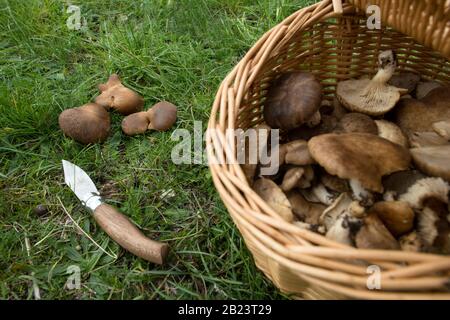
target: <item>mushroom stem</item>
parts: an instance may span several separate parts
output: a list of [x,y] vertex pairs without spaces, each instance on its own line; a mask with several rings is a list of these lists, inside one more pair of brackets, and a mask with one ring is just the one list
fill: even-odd
[[331,193],[327,190],[323,184],[319,184],[312,188],[313,195],[314,194],[319,200],[319,201],[326,205],[331,205],[334,201],[336,197]]

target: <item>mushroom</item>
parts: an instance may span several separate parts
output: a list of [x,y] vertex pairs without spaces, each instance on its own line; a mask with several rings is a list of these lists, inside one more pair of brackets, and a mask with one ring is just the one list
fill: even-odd
[[335,96],[333,100],[332,107],[333,105],[333,111],[331,115],[338,120],[342,119],[348,112],[345,108],[341,103],[337,97]]
[[351,215],[347,212],[345,212],[340,216],[339,216],[337,220],[333,226],[326,232],[326,237],[337,242],[352,246],[354,245],[355,240],[355,236],[359,231],[362,226],[362,220]]
[[439,135],[435,132],[415,132],[409,135],[409,140],[410,146],[414,148],[418,148],[436,146],[440,146],[448,144],[448,141]]
[[398,104],[396,108],[395,121],[403,131],[405,134],[409,135],[413,132],[433,132],[432,125],[434,122],[450,120],[450,87],[440,87],[433,90],[426,96],[420,100],[410,99],[402,99]]
[[416,231],[414,231],[401,237],[400,236],[399,242],[401,249],[401,250],[411,252],[420,252],[422,249],[422,244],[420,239]]
[[264,178],[260,178],[255,182],[253,186],[254,190],[273,210],[279,214],[281,218],[288,222],[292,222],[294,218],[291,205],[285,194],[283,192],[272,180]]
[[338,82],[336,94],[340,102],[348,109],[355,112],[359,112],[374,116],[383,115],[392,109],[400,99],[401,94],[405,94],[407,90],[388,85],[387,83],[391,78],[395,70],[397,64],[395,55],[392,50],[380,52],[378,59],[379,67],[378,72],[373,79],[355,79]]
[[420,172],[416,170],[407,170],[396,172],[383,178],[383,184],[385,192],[385,195],[389,193],[390,197],[385,197],[385,201],[392,201],[396,199],[401,195],[407,192],[407,190],[419,180],[425,178],[426,176]]
[[60,114],[58,119],[59,125],[64,134],[83,144],[102,142],[107,138],[110,132],[110,117],[107,111],[99,105],[94,103],[89,103],[82,106],[65,110]]
[[401,195],[400,200],[406,202],[416,211],[417,221],[417,231],[421,241],[427,250],[445,252],[449,253],[450,247],[450,229],[449,198],[450,185],[440,178],[424,178],[415,183],[405,194]]
[[440,136],[448,141],[450,141],[450,120],[445,120],[447,121],[441,121],[433,123],[432,126],[433,130],[440,135]]
[[348,192],[350,189],[347,181],[336,176],[331,175],[326,172],[323,172],[320,177],[321,182],[326,188],[339,193]]
[[299,165],[299,166],[308,165],[316,163],[309,153],[307,141],[303,140],[296,140],[283,145],[279,148],[282,148],[281,153],[285,154],[284,158],[284,162],[288,164]]
[[[305,171],[305,169],[301,167],[295,167],[288,170],[287,170],[284,176],[281,188],[284,192],[290,191],[291,190],[298,186],[304,175]],[[310,185],[306,184],[304,188],[308,188]],[[305,180],[307,179],[302,179]]]
[[151,108],[147,111],[136,113],[129,115],[123,119],[122,124],[122,129],[125,134],[132,136],[132,135],[141,134],[148,130],[166,131],[171,128],[176,121],[177,114],[177,110],[176,106],[168,102],[163,101],[156,104]]
[[375,120],[375,123],[377,127],[378,132],[378,136],[379,136],[392,142],[400,145],[406,148],[409,146],[407,137],[404,134],[400,128],[395,124],[389,121],[383,120]]
[[298,127],[307,122],[319,109],[322,98],[322,89],[320,83],[312,73],[293,72],[284,74],[276,80],[274,84],[269,89],[264,107],[264,118],[267,124],[273,128],[277,128],[286,130],[290,130]]
[[332,204],[325,209],[319,219],[319,222],[323,224],[328,231],[334,225],[339,217],[347,211],[353,201],[350,196],[346,193],[342,193],[339,197],[336,198]]
[[287,197],[291,205],[293,213],[297,216],[298,219],[309,224],[315,225],[319,224],[319,219],[323,212],[326,208],[324,205],[307,201],[299,192],[293,190],[287,193]]
[[335,129],[334,132],[353,133],[365,133],[377,135],[378,133],[378,129],[376,124],[372,118],[364,114],[360,113],[356,113],[348,113],[343,116],[340,120]]
[[[256,174],[258,164],[260,160],[260,151],[265,150],[270,133],[271,128],[265,124],[260,124],[253,128],[248,130],[255,130],[255,135],[256,145],[252,147],[257,149],[255,153],[255,150],[250,150],[250,143],[245,143],[245,140],[237,142],[241,147],[244,141],[244,149],[239,150],[239,154],[243,153],[242,154],[244,158],[243,162],[238,155],[238,158],[242,164],[242,169],[250,185],[252,185],[254,178]],[[283,152],[282,151],[280,146],[279,153]],[[279,160],[279,167],[282,163]],[[280,155],[280,159],[285,157]]]
[[432,81],[427,81],[429,82],[419,82],[416,88],[416,99],[421,99],[428,95],[428,93],[437,88],[442,86],[440,83]]
[[123,115],[128,115],[142,110],[144,105],[144,101],[142,97],[138,94],[132,90],[126,87],[122,84],[118,75],[113,73],[108,79],[107,83],[98,85],[98,87],[101,93],[95,100],[96,103],[102,106],[107,108],[111,108]]
[[358,133],[347,133],[343,134],[327,134],[314,137],[308,142],[308,147],[312,156],[329,174],[338,176],[340,178],[350,180],[350,185],[356,190],[359,184],[363,189],[383,193],[383,186],[381,182],[382,176],[390,174],[394,172],[404,170],[408,168],[411,160],[408,150],[401,146],[374,135]]
[[356,248],[369,249],[396,250],[400,248],[399,244],[375,213],[369,213],[364,219],[364,225],[360,228],[355,237]]
[[437,177],[440,177],[450,182],[450,144],[443,146],[438,146],[419,148],[415,148],[410,150],[414,163],[418,169],[426,174]]
[[375,213],[380,219],[391,233],[396,237],[403,235],[411,231],[413,227],[414,219],[414,212],[407,202],[399,201],[384,201],[382,202],[377,202],[370,208],[369,213]]
[[328,206],[332,204],[336,198],[337,196],[336,194],[329,192],[323,184],[319,183],[312,188],[312,192],[317,198],[320,202]]
[[312,128],[320,124],[321,120],[321,115],[319,111],[317,111],[312,115],[314,116],[310,117],[306,123],[306,124],[308,127]]
[[414,73],[409,72],[405,72],[403,73],[397,74],[392,76],[392,77],[388,82],[388,84],[398,88],[402,88],[407,90],[408,94],[409,93],[413,92],[416,88],[420,80],[420,76]]

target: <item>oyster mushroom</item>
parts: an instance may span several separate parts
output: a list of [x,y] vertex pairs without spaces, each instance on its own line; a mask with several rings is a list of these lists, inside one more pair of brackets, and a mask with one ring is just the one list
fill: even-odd
[[450,120],[446,120],[448,121],[441,121],[433,123],[432,126],[433,130],[440,135],[440,136],[448,141],[450,141]]
[[356,234],[355,239],[356,247],[366,249],[396,250],[400,248],[399,244],[375,213],[369,213],[364,219],[364,224]]
[[326,205],[330,205],[333,203],[337,196],[337,194],[330,192],[323,184],[319,183],[312,188],[312,192],[317,198],[320,202]]
[[403,235],[411,231],[413,227],[414,219],[414,212],[408,203],[400,201],[385,201],[381,202],[378,202],[373,205],[369,211],[369,213],[375,213],[380,219],[391,233],[396,237]]
[[383,184],[385,192],[385,195],[389,193],[390,197],[385,197],[385,201],[393,201],[397,199],[401,195],[407,192],[407,190],[419,180],[425,178],[426,176],[420,172],[416,170],[407,170],[396,172],[383,178]]
[[445,121],[450,120],[450,87],[440,87],[433,90],[425,97],[420,100],[410,99],[402,99],[397,105],[395,114],[396,122],[405,134],[409,135],[414,132],[433,132],[432,124],[439,121]]
[[427,81],[429,82],[419,82],[416,88],[416,99],[421,99],[428,95],[428,93],[437,88],[442,87],[442,86],[440,83],[432,81]]
[[362,226],[362,220],[351,215],[347,211],[340,216],[338,218],[334,225],[326,232],[326,237],[337,242],[348,245],[353,246],[355,242],[355,236],[359,231]]
[[110,117],[107,111],[100,105],[93,103],[89,103],[79,107],[65,110],[60,114],[58,119],[59,125],[64,134],[81,143],[85,144],[103,142],[109,136],[110,130]]
[[294,218],[291,205],[285,194],[283,192],[273,181],[265,178],[261,178],[254,182],[253,186],[254,190],[273,210],[279,214],[281,218],[288,222],[292,222]]
[[439,135],[435,132],[415,132],[411,134],[410,133],[409,140],[410,146],[414,148],[418,148],[435,146],[439,146],[448,144],[448,141]]
[[98,87],[101,93],[95,100],[95,103],[107,108],[111,108],[123,115],[128,115],[142,110],[144,105],[144,101],[142,97],[138,94],[132,90],[126,87],[122,84],[118,75],[113,73],[105,84],[100,84]]
[[290,130],[298,127],[307,122],[319,109],[322,99],[322,88],[320,83],[313,74],[300,72],[285,73],[279,78],[275,82],[269,89],[264,107],[263,115],[267,124],[273,128],[277,128],[285,130]]
[[375,120],[375,123],[377,127],[378,132],[378,136],[379,136],[392,142],[400,145],[406,148],[408,148],[409,144],[407,138],[399,127],[395,124],[389,121],[383,120]]
[[418,169],[426,174],[437,177],[440,177],[450,182],[450,144],[443,146],[438,146],[419,148],[415,148],[410,150],[414,163]]
[[338,176],[340,178],[350,180],[350,184],[354,187],[359,185],[364,189],[381,193],[384,190],[381,181],[382,176],[390,174],[394,172],[404,170],[408,168],[411,160],[408,150],[401,146],[374,135],[358,133],[347,133],[345,134],[327,134],[314,137],[308,143],[308,147],[312,156],[329,174]]
[[122,124],[122,129],[125,134],[132,136],[132,135],[141,134],[148,130],[166,131],[172,127],[176,120],[177,108],[172,104],[168,102],[159,102],[147,111],[135,113],[129,115],[123,119]]
[[[265,124],[259,124],[254,128],[255,132],[256,145],[254,147],[258,151],[250,150],[250,143],[245,143],[244,148],[240,150],[244,158],[243,161],[239,161],[244,163],[241,166],[244,173],[250,185],[252,185],[257,169],[259,161],[261,156],[259,151],[265,150],[268,140],[271,128]],[[280,160],[285,157],[280,155]],[[283,164],[279,161],[279,166]],[[281,155],[281,147],[279,151]]]
[[353,113],[348,113],[343,116],[340,120],[335,129],[334,132],[353,133],[365,133],[377,135],[378,133],[378,129],[376,124],[372,118],[364,114],[352,112]]
[[397,63],[395,55],[392,50],[380,52],[378,59],[379,67],[378,72],[373,79],[356,79],[338,82],[336,94],[340,102],[349,110],[362,113],[373,116],[383,115],[392,109],[399,100],[401,95],[407,92],[407,90],[388,85],[387,83],[391,78],[396,68]]
[[293,213],[297,216],[298,219],[309,224],[315,225],[319,224],[319,219],[323,212],[327,208],[324,205],[307,201],[299,192],[293,190],[287,193],[287,197],[291,205]]
[[450,217],[448,205],[449,205],[449,197],[450,185],[440,178],[426,178],[418,181],[404,194],[400,196],[400,201],[405,201],[416,211],[417,221],[417,231],[421,241],[427,250],[443,252],[449,253],[450,247]]
[[[305,169],[301,167],[295,167],[288,170],[287,170],[284,176],[281,188],[284,192],[290,191],[299,185],[302,178],[304,178]],[[311,185],[305,184],[304,187],[307,188]],[[309,183],[306,179],[302,179],[305,181]]]
[[405,73],[400,73],[392,76],[392,77],[388,82],[388,84],[398,88],[402,88],[407,90],[408,94],[409,93],[413,92],[416,88],[420,80],[420,76],[414,73],[408,72],[403,72]]
[[280,149],[284,149],[280,151],[284,156],[284,162],[288,164],[297,165],[301,166],[306,165],[314,164],[315,162],[311,156],[309,152],[307,141],[303,140],[296,140],[291,142],[281,145]]
[[342,193],[339,197],[336,198],[332,204],[325,209],[319,219],[319,222],[325,226],[327,230],[331,229],[331,228],[336,222],[339,217],[347,211],[353,201],[351,197],[346,193]]

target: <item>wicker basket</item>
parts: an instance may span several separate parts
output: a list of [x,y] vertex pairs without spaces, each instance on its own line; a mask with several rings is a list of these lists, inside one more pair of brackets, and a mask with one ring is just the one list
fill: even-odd
[[[379,4],[382,14],[382,30],[369,30],[366,26],[367,19],[365,12],[369,1],[361,0],[325,0],[296,12],[262,36],[223,81],[218,91],[210,117],[209,128],[207,135],[207,149],[213,180],[222,199],[254,257],[257,266],[284,292],[293,293],[294,297],[308,299],[336,299],[347,298],[370,299],[449,299],[450,257],[430,254],[393,251],[356,249],[331,241],[320,235],[300,228],[284,221],[250,188],[239,164],[214,164],[226,156],[236,159],[235,140],[226,136],[226,129],[249,128],[262,122],[262,108],[267,86],[278,74],[291,70],[304,70],[314,73],[323,84],[325,98],[331,100],[334,95],[337,81],[375,73],[377,66],[377,56],[380,50],[394,48],[399,58],[399,69],[404,70],[414,70],[421,73],[423,77],[446,84],[450,83],[450,0],[370,0],[371,4]],[[368,266],[375,264],[381,268],[381,290],[367,290]]]

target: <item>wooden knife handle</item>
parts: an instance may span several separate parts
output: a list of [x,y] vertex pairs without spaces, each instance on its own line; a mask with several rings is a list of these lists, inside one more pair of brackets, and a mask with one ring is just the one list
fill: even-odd
[[158,264],[163,264],[168,253],[169,249],[168,244],[155,241],[148,238],[124,215],[115,208],[107,204],[102,204],[97,207],[93,213],[94,218],[103,230],[116,242],[122,247],[132,253],[148,261]]

